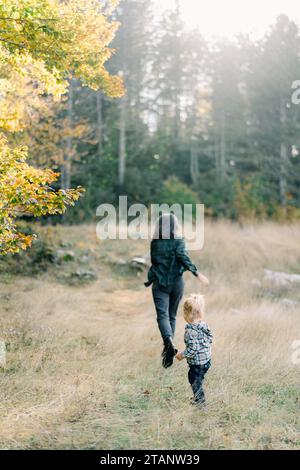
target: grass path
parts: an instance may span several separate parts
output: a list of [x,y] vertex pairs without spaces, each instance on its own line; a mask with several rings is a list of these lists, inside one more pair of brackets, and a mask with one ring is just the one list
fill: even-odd
[[[161,342],[156,325],[150,290],[143,287],[141,279],[117,271],[108,264],[101,261],[103,251],[115,257],[128,257],[136,252],[136,245],[116,243],[99,247],[86,234],[90,229],[83,226],[73,237],[74,244],[83,238],[95,249],[94,268],[98,274],[98,280],[86,286],[69,287],[56,282],[51,271],[36,278],[16,277],[0,285],[1,318],[0,327],[8,349],[6,369],[0,373],[0,448],[33,448],[118,449],[131,448],[210,449],[235,448],[292,449],[300,447],[300,391],[299,368],[291,363],[291,343],[300,337],[300,308],[284,309],[269,291],[257,293],[253,291],[250,280],[262,273],[263,267],[294,269],[300,261],[300,248],[291,234],[299,236],[300,229],[266,225],[245,233],[242,228],[220,223],[218,228],[208,227],[207,242],[200,264],[212,279],[212,286],[207,294],[207,319],[214,333],[213,367],[208,374],[206,386],[209,403],[205,411],[195,410],[188,402],[190,392],[186,377],[187,369],[183,362],[166,371],[160,367]],[[179,313],[176,341],[181,348],[184,323]],[[186,292],[195,290],[195,281],[186,273]],[[245,256],[245,238],[247,242],[247,256]],[[146,250],[144,245],[140,247],[141,254]],[[288,294],[298,296],[297,291]],[[279,292],[283,297],[289,293]]]

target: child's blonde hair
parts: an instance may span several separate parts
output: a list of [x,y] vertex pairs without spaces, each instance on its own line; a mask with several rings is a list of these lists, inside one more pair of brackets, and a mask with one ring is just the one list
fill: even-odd
[[204,296],[200,294],[192,294],[185,300],[183,308],[183,314],[184,318],[188,323],[192,323],[196,321],[197,320],[203,320],[204,316],[205,304]]

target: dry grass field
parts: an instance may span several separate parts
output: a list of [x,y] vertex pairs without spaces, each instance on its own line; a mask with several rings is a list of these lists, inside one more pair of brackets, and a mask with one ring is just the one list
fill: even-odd
[[[282,226],[271,223],[242,227],[226,222],[206,223],[205,246],[201,253],[191,253],[193,259],[211,279],[211,285],[206,292],[207,320],[214,334],[213,363],[205,382],[208,404],[205,409],[196,409],[189,404],[190,389],[187,380],[187,365],[182,362],[165,371],[160,364],[161,344],[151,298],[151,290],[143,286],[143,278],[114,261],[147,252],[147,243],[130,241],[96,242],[94,225],[51,229],[75,248],[91,250],[89,265],[97,274],[97,281],[73,286],[59,282],[54,274],[59,267],[52,266],[47,272],[33,277],[1,273],[0,296],[0,337],[7,342],[7,366],[0,371],[0,449],[295,449],[300,447],[300,365],[293,364],[291,344],[300,338],[300,305],[282,305],[282,298],[289,298],[300,302],[300,287],[277,287],[251,282],[262,279],[264,268],[300,273],[300,225]],[[191,274],[185,273],[186,294],[196,290],[199,286]],[[182,348],[184,323],[179,311],[176,342]]]

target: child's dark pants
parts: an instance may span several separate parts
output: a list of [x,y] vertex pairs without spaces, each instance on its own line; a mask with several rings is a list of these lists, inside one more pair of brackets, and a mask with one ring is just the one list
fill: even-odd
[[205,396],[203,388],[203,383],[204,377],[211,365],[211,364],[210,360],[204,365],[189,365],[188,378],[192,388],[194,394],[195,402],[200,403],[204,403],[205,401]]
[[157,316],[157,320],[160,332],[163,339],[164,340],[170,337],[174,337],[175,330],[176,326],[176,316],[179,304],[182,298],[184,289],[184,282],[181,275],[174,284],[165,287],[154,284],[152,289],[153,299],[155,304]]

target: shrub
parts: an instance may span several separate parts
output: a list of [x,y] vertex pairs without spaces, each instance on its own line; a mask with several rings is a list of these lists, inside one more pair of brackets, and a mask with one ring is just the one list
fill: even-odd
[[235,195],[233,203],[233,206],[235,210],[237,219],[256,219],[261,220],[267,218],[267,208],[263,201],[262,186],[261,180],[251,177],[252,178],[247,178],[243,184],[238,180],[235,184]]
[[[33,240],[31,247],[26,251],[20,251],[20,253],[14,254],[9,254],[3,257],[0,257],[0,269],[7,273],[31,275],[46,271],[49,265],[55,262],[55,245],[50,234],[49,230],[42,230],[37,234],[39,235],[37,239]],[[28,225],[22,227],[22,233],[29,235],[33,235],[33,229]]]
[[160,196],[160,202],[165,203],[169,205],[176,204],[176,203],[182,205],[187,204],[191,204],[195,205],[195,204],[199,203],[198,196],[195,192],[182,182],[175,176],[171,176],[164,182]]

